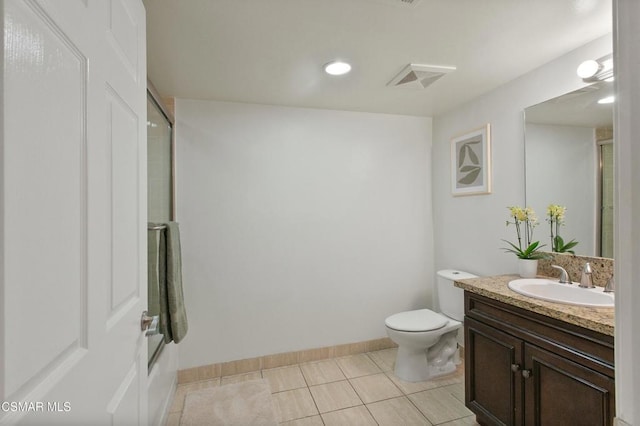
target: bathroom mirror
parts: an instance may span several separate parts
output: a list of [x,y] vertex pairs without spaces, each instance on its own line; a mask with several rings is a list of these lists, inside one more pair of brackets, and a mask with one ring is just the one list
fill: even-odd
[[525,109],[525,193],[526,205],[532,207],[538,215],[540,224],[536,230],[536,238],[548,246],[544,248],[551,252],[550,227],[545,218],[548,204],[558,204],[566,207],[565,225],[560,227],[560,235],[567,242],[574,239],[580,243],[573,249],[577,255],[613,258],[613,103],[602,103],[604,98],[613,96],[613,82],[599,81],[577,90],[532,106]]

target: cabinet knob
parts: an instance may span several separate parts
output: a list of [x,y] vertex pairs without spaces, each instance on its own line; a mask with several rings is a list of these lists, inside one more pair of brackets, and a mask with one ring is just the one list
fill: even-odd
[[526,370],[522,370],[522,376],[525,378],[527,378],[531,377],[532,373],[531,370],[524,369]]
[[516,372],[520,371],[521,368],[519,364],[512,364],[511,367],[511,371],[515,373]]

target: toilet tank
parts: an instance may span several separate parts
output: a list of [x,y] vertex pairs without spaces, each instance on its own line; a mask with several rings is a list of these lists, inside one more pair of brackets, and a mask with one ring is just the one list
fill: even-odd
[[437,272],[437,295],[440,312],[451,318],[459,321],[463,321],[464,315],[464,291],[454,286],[453,281],[470,278],[476,278],[477,276],[463,271],[447,269],[449,270],[441,270]]

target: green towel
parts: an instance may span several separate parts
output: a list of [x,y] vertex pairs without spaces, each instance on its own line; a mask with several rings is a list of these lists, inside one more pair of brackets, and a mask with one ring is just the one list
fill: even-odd
[[165,315],[165,324],[163,324],[162,315],[160,319],[161,326],[165,325],[165,330],[161,329],[165,337],[165,343],[169,343],[172,339],[175,343],[179,343],[184,337],[188,330],[188,325],[184,301],[182,277],[180,238],[178,223],[174,222],[168,222],[166,230],[166,294],[163,295],[162,286],[160,288],[161,312],[163,303],[166,300],[166,311],[169,315]]

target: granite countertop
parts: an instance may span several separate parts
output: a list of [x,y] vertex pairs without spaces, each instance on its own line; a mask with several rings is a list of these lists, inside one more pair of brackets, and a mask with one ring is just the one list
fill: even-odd
[[599,308],[569,305],[545,301],[521,295],[508,288],[508,281],[520,278],[516,275],[501,275],[495,276],[466,279],[455,281],[454,285],[465,290],[537,313],[607,335],[614,336],[614,308]]

